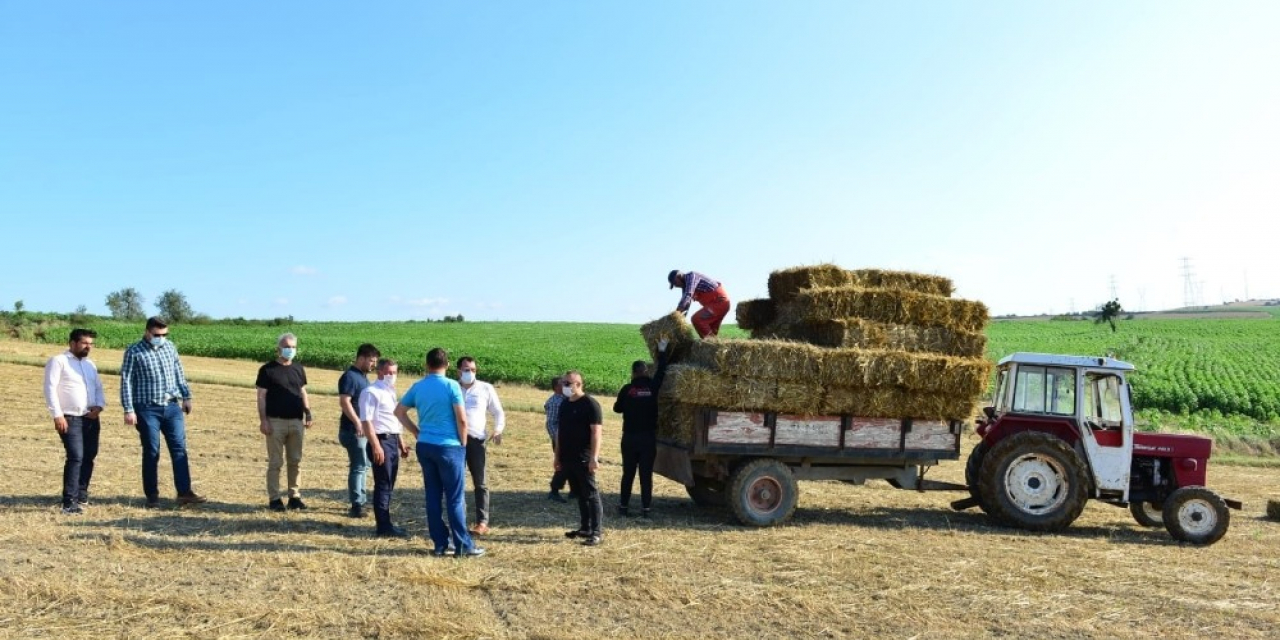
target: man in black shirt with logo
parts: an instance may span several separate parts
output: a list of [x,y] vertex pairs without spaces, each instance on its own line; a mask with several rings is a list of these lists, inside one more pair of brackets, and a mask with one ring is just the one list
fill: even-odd
[[632,382],[621,388],[613,408],[614,412],[623,414],[623,431],[621,445],[623,472],[618,510],[619,515],[626,516],[629,512],[629,502],[635,477],[638,469],[640,478],[642,510],[643,517],[649,517],[651,513],[653,464],[656,457],[656,439],[658,408],[658,393],[664,377],[666,365],[665,350],[669,342],[665,338],[658,344],[657,369],[652,379],[647,374],[647,364],[643,359],[632,364]]
[[563,471],[568,480],[572,492],[576,494],[580,513],[580,527],[565,534],[570,539],[581,538],[587,547],[601,544],[603,507],[595,475],[598,468],[602,426],[602,411],[598,401],[583,392],[583,378],[579,371],[568,371],[564,378],[562,394],[566,397],[559,410],[559,425],[554,467],[556,471]]
[[256,383],[258,412],[260,419],[260,432],[265,435],[269,459],[267,474],[267,488],[269,495],[269,508],[276,511],[284,511],[286,507],[283,500],[285,493],[280,490],[280,472],[287,459],[288,497],[288,509],[307,509],[300,496],[299,480],[305,430],[312,425],[312,416],[305,387],[307,383],[305,368],[294,361],[297,354],[297,338],[291,333],[285,333],[277,340],[277,358],[260,367]]

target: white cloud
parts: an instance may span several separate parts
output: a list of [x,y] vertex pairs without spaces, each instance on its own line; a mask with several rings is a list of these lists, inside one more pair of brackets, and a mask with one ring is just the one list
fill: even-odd
[[310,276],[318,274],[318,270],[313,267],[302,265],[296,265],[290,270],[294,275],[305,276]]
[[347,297],[340,295],[336,295],[329,298],[325,306],[331,307],[335,307],[345,305],[348,301]]

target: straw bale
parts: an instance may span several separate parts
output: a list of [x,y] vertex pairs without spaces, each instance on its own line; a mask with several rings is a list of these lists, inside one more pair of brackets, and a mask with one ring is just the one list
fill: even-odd
[[668,368],[662,389],[662,396],[673,401],[692,405],[719,406],[727,399],[732,398],[734,394],[733,380],[725,376],[720,376],[705,368],[691,365],[673,365]]
[[730,340],[708,339],[700,342],[691,349],[688,362],[706,367],[721,374],[777,380],[812,381],[819,375],[823,350],[810,344],[799,342],[756,340]]
[[822,414],[846,414],[865,417],[879,417],[894,418],[907,417],[923,419],[967,419],[973,415],[977,407],[977,396],[954,396],[938,393],[931,393],[891,387],[871,389],[863,387],[827,387],[823,397]]
[[1269,500],[1267,506],[1267,515],[1271,520],[1280,521],[1280,500]]
[[658,406],[658,425],[657,436],[662,439],[684,444],[692,444],[695,431],[698,409],[693,405],[660,399]]
[[953,299],[937,295],[898,290],[851,287],[828,287],[804,290],[797,294],[793,301],[780,310],[779,320],[785,323],[795,324],[857,318],[892,324],[915,325],[946,328],[955,331],[979,332],[984,328],[988,319],[988,309],[981,302]]
[[849,283],[859,287],[903,290],[949,297],[954,292],[954,284],[950,279],[940,276],[910,272],[882,270],[878,269],[863,269],[850,272],[851,279]]
[[877,269],[845,270],[833,264],[820,264],[775,271],[770,274],[768,284],[769,296],[776,302],[788,302],[804,290],[817,288],[855,286],[863,288],[879,288],[908,291],[948,297],[954,292],[953,281],[944,277],[918,273]]
[[768,281],[768,290],[771,299],[776,302],[787,302],[796,296],[800,291],[817,287],[845,286],[852,283],[852,278],[849,272],[833,264],[820,264],[813,266],[806,266],[774,271],[770,275]]
[[986,389],[992,369],[991,363],[983,358],[960,358],[940,355],[911,353],[899,351],[855,349],[832,349],[824,353],[818,382],[828,386],[873,387],[898,387],[917,391],[936,392],[952,396],[976,397]]
[[774,301],[769,299],[754,299],[736,303],[736,321],[738,326],[746,331],[764,327],[773,322],[776,316],[776,305]]
[[697,341],[697,336],[694,330],[681,313],[672,310],[670,314],[641,326],[640,331],[649,349],[652,360],[657,361],[657,350],[658,342],[664,338],[669,340],[667,355],[668,363],[674,364],[684,361],[688,356],[690,349]]
[[983,332],[959,331],[945,328],[885,323],[859,318],[847,318],[835,320],[787,325],[776,323],[752,331],[752,338],[796,340],[831,348],[850,347],[897,350],[917,353],[932,353],[965,357],[984,356],[987,338]]

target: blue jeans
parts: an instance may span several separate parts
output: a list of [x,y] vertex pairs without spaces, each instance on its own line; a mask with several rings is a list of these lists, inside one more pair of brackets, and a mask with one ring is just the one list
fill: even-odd
[[347,483],[348,497],[351,504],[367,505],[366,482],[366,477],[371,466],[366,449],[368,442],[367,437],[359,436],[357,430],[340,427],[339,432],[339,442],[347,450],[349,461],[349,466]]
[[[466,514],[464,496],[465,447],[459,446],[443,446],[417,442],[416,450],[424,475],[426,510],[428,531],[437,551],[442,551],[448,547],[451,539],[455,549],[462,554],[473,549],[473,541],[466,527]],[[443,508],[448,510],[448,527],[444,521]]]
[[186,447],[184,415],[179,404],[175,402],[160,406],[136,407],[137,426],[142,446],[142,478],[144,493],[148,499],[158,498],[158,464],[160,452],[160,440],[162,433],[170,455],[175,487],[179,495],[191,492],[191,482]]
[[82,502],[88,500],[88,489],[94,468],[94,463],[99,447],[100,421],[81,416],[68,416],[64,416],[67,423],[66,433],[60,436],[66,452],[66,459],[63,472],[63,484],[62,505],[67,508],[78,501]]

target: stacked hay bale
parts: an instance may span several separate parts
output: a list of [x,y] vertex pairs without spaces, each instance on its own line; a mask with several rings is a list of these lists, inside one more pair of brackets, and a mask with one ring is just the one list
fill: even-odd
[[751,332],[752,340],[697,340],[679,314],[672,314],[641,329],[652,350],[660,338],[669,338],[670,368],[660,396],[662,438],[679,442],[691,441],[697,406],[806,415],[843,414],[866,417],[937,419],[967,419],[974,411],[991,373],[991,364],[984,358],[987,309],[982,303],[951,298],[952,281],[938,276],[878,270],[844,270],[831,264],[775,271],[768,280],[770,298],[737,303],[738,326]]

